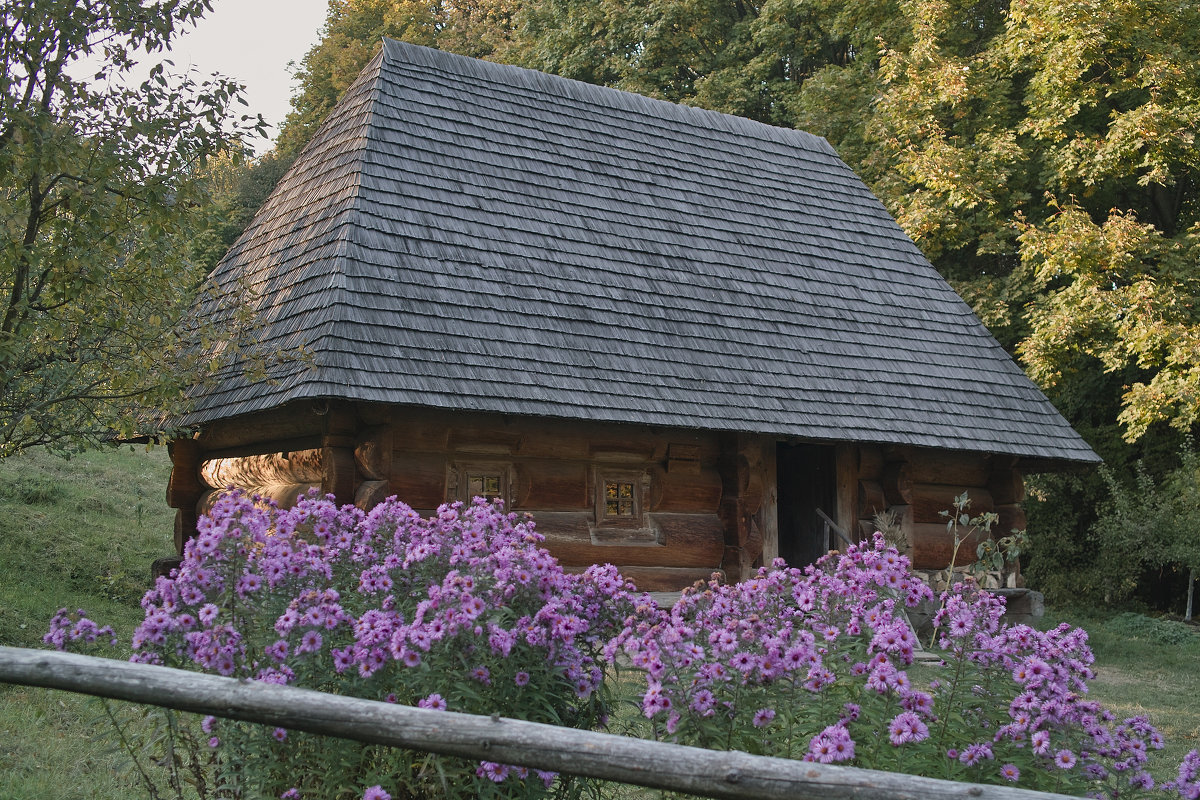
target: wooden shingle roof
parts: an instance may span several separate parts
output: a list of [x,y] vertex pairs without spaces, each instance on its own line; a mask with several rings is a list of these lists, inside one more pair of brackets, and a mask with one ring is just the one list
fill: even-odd
[[388,40],[213,274],[219,284],[251,286],[264,343],[283,353],[305,348],[309,356],[284,363],[269,383],[231,373],[199,395],[184,424],[201,424],[308,399],[340,399],[623,423],[776,434],[821,440],[901,444],[1089,462],[1097,457],[1033,385],[825,140],[805,133]]

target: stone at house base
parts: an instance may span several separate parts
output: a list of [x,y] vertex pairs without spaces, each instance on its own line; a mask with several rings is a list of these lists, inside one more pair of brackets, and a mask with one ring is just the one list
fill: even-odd
[[178,556],[170,556],[157,559],[151,563],[151,581],[156,582],[158,577],[169,577],[172,571],[178,569],[182,563],[182,558]]
[[1033,626],[1045,614],[1044,601],[1044,595],[1040,592],[1026,588],[999,588],[986,590],[993,594],[1003,597],[1006,602],[1006,612],[1001,622],[1011,625],[1025,624]]

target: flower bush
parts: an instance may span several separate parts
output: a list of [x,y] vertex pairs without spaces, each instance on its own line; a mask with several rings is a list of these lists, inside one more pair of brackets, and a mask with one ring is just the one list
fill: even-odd
[[[235,493],[221,500],[186,547],[182,567],[144,597],[145,618],[134,634],[134,659],[428,708],[510,716],[562,725],[602,726],[623,682],[609,679],[619,661],[645,679],[635,701],[655,737],[701,746],[1099,797],[1175,796],[1200,799],[1200,753],[1189,753],[1173,779],[1155,787],[1146,764],[1163,739],[1144,717],[1120,720],[1086,696],[1093,658],[1084,631],[1063,626],[1047,631],[1001,624],[1002,599],[960,582],[937,598],[882,536],[798,570],[778,562],[739,585],[711,581],[687,591],[669,611],[636,594],[611,565],[568,576],[542,547],[532,524],[483,501],[445,506],[427,520],[393,499],[366,513],[311,496],[285,512]],[[232,797],[343,797],[383,800],[425,796],[538,797],[570,788],[562,777],[491,762],[471,763],[211,718],[201,723],[209,758],[190,762],[194,783]],[[93,648],[113,634],[79,614],[61,611],[45,639],[56,647]],[[903,610],[937,601],[930,644],[938,663],[919,669],[925,685],[910,677],[919,644]]]
[[[639,601],[612,566],[591,568],[581,575],[567,575],[543,548],[531,522],[483,501],[444,506],[428,520],[392,498],[368,513],[312,496],[283,512],[235,492],[218,501],[185,548],[182,566],[142,598],[146,616],[133,635],[134,661],[194,668],[217,674],[430,708],[507,716],[562,725],[593,728],[605,720],[610,703],[600,654]],[[555,784],[556,776],[488,762],[481,764],[330,739],[208,717],[202,724],[217,763],[221,790],[237,796],[310,797],[541,796]],[[76,634],[98,635],[92,624],[61,614],[46,641],[61,647]]]
[[[942,595],[932,642],[942,659],[927,687],[919,688],[909,675],[917,642],[902,610],[934,599],[930,589],[910,574],[908,561],[877,534],[873,541],[824,558],[804,570],[785,567],[781,561],[736,586],[714,582],[686,593],[670,611],[626,629],[609,649],[621,649],[646,675],[640,705],[658,737],[689,744],[984,783],[1009,783],[1041,790],[1114,797],[1150,790],[1155,785],[1145,768],[1149,750],[1163,746],[1158,732],[1142,716],[1121,721],[1086,696],[1092,658],[1084,631],[1063,626],[1043,633],[1026,626],[1002,627],[1003,600],[962,582]],[[1178,778],[1162,787],[1195,799],[1200,758],[1193,754],[1180,768]]]

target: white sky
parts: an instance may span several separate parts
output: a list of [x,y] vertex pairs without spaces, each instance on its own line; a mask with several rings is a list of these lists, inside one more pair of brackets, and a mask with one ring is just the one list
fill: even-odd
[[[327,0],[212,0],[212,11],[205,15],[195,28],[176,38],[170,54],[158,54],[175,62],[175,71],[183,71],[193,65],[203,77],[217,72],[246,85],[243,94],[249,108],[237,105],[238,113],[260,113],[270,126],[268,133],[272,141],[278,133],[278,127],[290,109],[289,100],[294,89],[288,62],[299,62],[317,40],[326,17]],[[264,138],[249,142],[259,154],[271,149],[272,142]]]
[[[294,90],[288,62],[299,62],[317,40],[326,16],[327,0],[213,0],[213,10],[203,17],[196,28],[178,39],[171,56],[180,69],[192,64],[204,75],[217,72],[237,80],[247,86],[244,93],[250,112],[261,114],[271,126],[269,134],[272,139],[278,134],[278,127],[290,109],[289,100]],[[257,152],[264,152],[272,146],[265,140],[257,140],[253,143]]]

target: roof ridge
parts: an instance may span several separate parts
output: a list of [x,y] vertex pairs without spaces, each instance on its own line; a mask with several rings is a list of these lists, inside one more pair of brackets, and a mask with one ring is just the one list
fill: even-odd
[[568,98],[609,106],[618,103],[636,113],[694,123],[701,121],[709,123],[706,127],[794,147],[802,141],[809,146],[805,149],[822,151],[840,161],[836,151],[826,139],[806,131],[778,126],[726,113],[651,97],[631,91],[595,84],[519,66],[469,57],[384,36],[381,51],[418,67],[439,69],[474,78],[485,78],[502,83],[514,83],[541,92],[551,88],[553,94],[567,94]]

